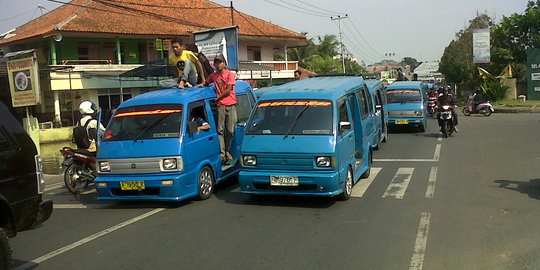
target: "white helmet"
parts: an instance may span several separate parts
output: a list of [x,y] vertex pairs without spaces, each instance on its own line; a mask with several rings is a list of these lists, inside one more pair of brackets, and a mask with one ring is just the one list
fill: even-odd
[[82,115],[89,115],[94,114],[94,113],[96,110],[96,108],[93,102],[89,101],[82,101],[79,106],[79,110]]

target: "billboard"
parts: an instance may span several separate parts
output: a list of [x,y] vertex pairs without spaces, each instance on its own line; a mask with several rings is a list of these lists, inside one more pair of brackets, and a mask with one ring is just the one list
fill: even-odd
[[487,29],[473,29],[473,63],[490,63],[490,28]]
[[222,53],[227,61],[227,66],[231,69],[239,69],[238,48],[238,30],[237,26],[231,26],[229,27],[217,28],[194,32],[195,43],[200,51],[207,57],[212,66],[213,66],[214,57]]
[[530,48],[527,51],[527,95],[529,99],[533,99],[538,100],[540,99],[540,49]]
[[38,64],[35,52],[32,57],[10,60],[7,61],[7,66],[8,76],[13,107],[20,107],[36,105],[40,103],[40,91],[38,71]]

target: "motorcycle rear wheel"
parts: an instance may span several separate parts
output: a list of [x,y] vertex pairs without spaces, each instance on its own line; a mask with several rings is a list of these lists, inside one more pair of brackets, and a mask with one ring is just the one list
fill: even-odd
[[84,180],[82,180],[80,174],[78,173],[84,169],[78,164],[73,163],[66,168],[64,172],[64,182],[66,187],[71,193],[76,194],[77,192],[77,181],[80,181],[80,185],[79,189],[84,189],[88,186],[88,182]]
[[466,106],[463,110],[463,114],[466,116],[470,116],[471,112],[469,111],[467,107]]

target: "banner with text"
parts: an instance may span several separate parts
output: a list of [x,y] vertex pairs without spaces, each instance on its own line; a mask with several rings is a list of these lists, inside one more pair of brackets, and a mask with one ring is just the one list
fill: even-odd
[[533,48],[529,48],[527,51],[527,95],[529,99],[536,99],[536,100],[540,99],[540,49]]
[[38,70],[38,64],[36,56],[19,59],[11,60],[7,60],[7,66],[8,76],[13,107],[20,107],[36,105],[40,103],[40,92]]
[[473,63],[490,63],[490,29],[473,29]]
[[218,28],[194,32],[195,43],[197,46],[199,51],[203,53],[208,59],[212,66],[214,58],[219,54],[223,54],[227,62],[227,66],[231,69],[238,69],[239,65],[238,52],[238,29],[235,25],[230,27]]

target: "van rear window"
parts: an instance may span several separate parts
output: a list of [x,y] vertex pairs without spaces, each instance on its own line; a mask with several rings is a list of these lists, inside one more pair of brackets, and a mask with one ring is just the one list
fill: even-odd
[[421,97],[420,90],[416,89],[388,89],[387,92],[387,103],[412,103],[421,102]]
[[128,107],[118,109],[113,116],[105,132],[103,139],[105,141],[136,140],[143,139],[171,138],[179,137],[181,133],[182,111],[182,105],[178,104],[158,104],[154,105],[147,105]]
[[259,103],[247,128],[246,134],[257,134],[280,135],[290,134],[291,135],[326,135],[333,134],[333,107],[331,101],[323,100],[276,100],[272,101],[264,101]]

